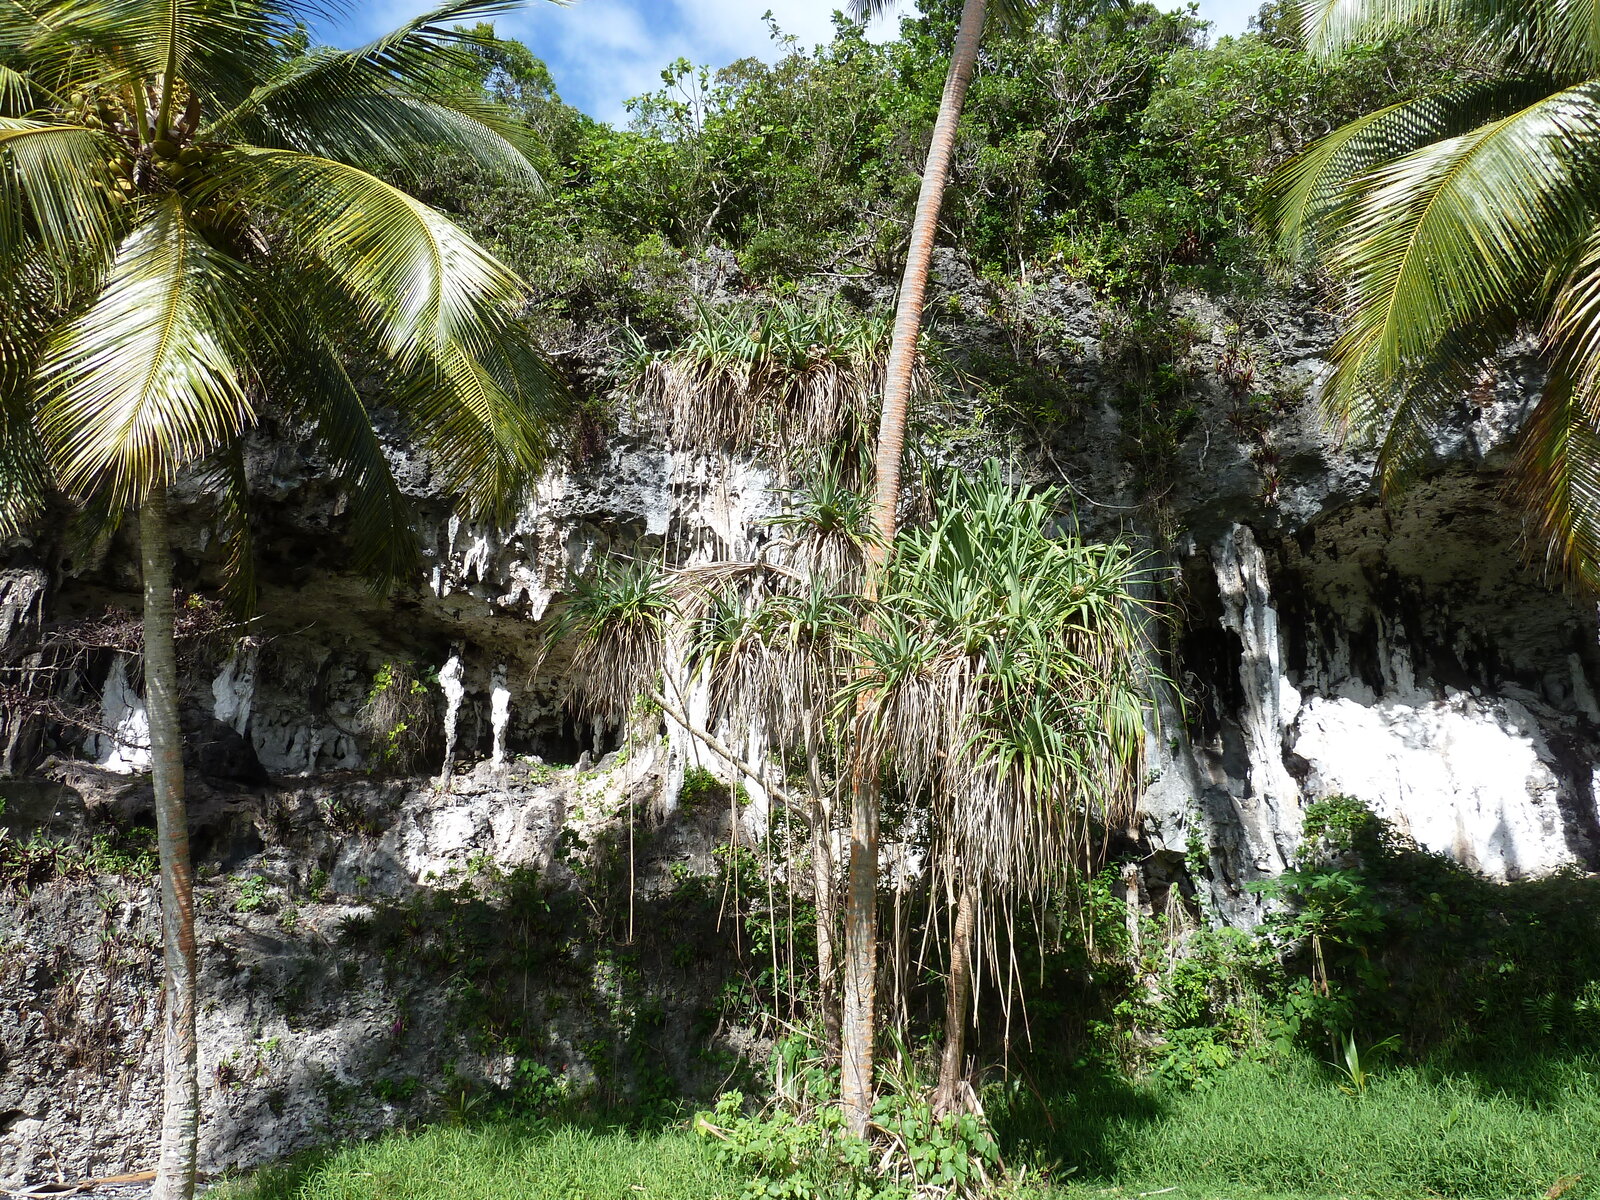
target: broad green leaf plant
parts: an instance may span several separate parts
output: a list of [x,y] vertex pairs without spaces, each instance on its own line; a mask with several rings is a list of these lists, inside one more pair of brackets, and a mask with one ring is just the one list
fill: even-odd
[[[551,451],[561,424],[565,395],[519,320],[525,288],[515,275],[446,219],[392,182],[447,148],[507,177],[532,178],[525,127],[458,81],[473,77],[473,52],[490,35],[480,23],[515,6],[502,0],[457,0],[426,12],[385,37],[350,51],[310,46],[307,29],[331,14],[295,0],[0,0],[0,536],[25,530],[54,488],[111,516],[139,514],[145,589],[145,670],[161,863],[165,963],[165,1098],[156,1197],[192,1196],[198,1132],[195,1014],[196,958],[175,661],[167,488],[185,473],[204,471],[226,494],[225,512],[242,513],[244,476],[238,441],[270,407],[306,431],[350,499],[354,564],[382,584],[401,578],[417,561],[409,513],[346,363],[359,361],[428,455],[443,487],[477,516],[503,511]],[[240,569],[245,521],[230,520]]]
[[1449,424],[1466,398],[1493,385],[1496,356],[1521,332],[1537,333],[1549,359],[1549,381],[1524,433],[1516,478],[1546,550],[1548,565],[1600,587],[1600,188],[1600,6],[1592,0],[1300,0],[1297,6],[1308,54],[1329,57],[1412,26],[1440,24],[1474,36],[1503,65],[1489,78],[1379,109],[1324,137],[1279,172],[1265,214],[1288,256],[1316,258],[1329,269],[1345,301],[1345,329],[1332,351],[1325,396],[1331,411],[1351,429],[1377,439],[1384,484],[1400,483],[1428,459],[1435,433]]

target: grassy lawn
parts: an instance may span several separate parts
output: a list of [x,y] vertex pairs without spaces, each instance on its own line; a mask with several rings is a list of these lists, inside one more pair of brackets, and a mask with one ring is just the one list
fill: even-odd
[[1158,1192],[1175,1200],[1265,1200],[1269,1197],[1451,1198],[1455,1200],[1538,1200],[1555,1190],[1570,1200],[1600,1196],[1600,1061],[1541,1058],[1469,1068],[1395,1067],[1379,1072],[1359,1096],[1341,1091],[1331,1070],[1308,1056],[1283,1063],[1242,1065],[1214,1077],[1209,1086],[1185,1094],[1102,1079],[1046,1088],[1050,1102],[1019,1107],[1001,1118],[1002,1140],[1019,1156],[1055,1166],[1062,1196],[1078,1200]]
[[739,1200],[743,1180],[722,1170],[705,1140],[683,1127],[643,1134],[536,1123],[508,1123],[473,1126],[440,1126],[297,1160],[211,1191],[214,1200]]
[[[1043,1088],[1049,1101],[1020,1103],[998,1117],[998,1129],[1012,1167],[1026,1165],[1025,1180],[1053,1176],[1055,1184],[1026,1190],[1028,1200],[1333,1200],[1538,1200],[1554,1193],[1568,1200],[1600,1197],[1600,1062],[1587,1059],[1536,1059],[1470,1069],[1395,1067],[1379,1073],[1359,1096],[1344,1093],[1327,1066],[1303,1056],[1284,1063],[1243,1065],[1218,1075],[1203,1089],[1181,1093],[1107,1079],[1076,1078]],[[428,1128],[282,1165],[212,1192],[220,1200],[669,1200],[739,1200],[744,1180],[718,1163],[710,1144],[683,1126],[652,1132],[529,1122]]]

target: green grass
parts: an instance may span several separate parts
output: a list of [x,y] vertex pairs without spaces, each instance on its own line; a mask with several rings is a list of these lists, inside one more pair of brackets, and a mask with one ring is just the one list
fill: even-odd
[[1363,1096],[1342,1093],[1332,1069],[1307,1056],[1282,1063],[1242,1065],[1214,1077],[1209,1086],[1187,1094],[1111,1080],[1078,1081],[1047,1104],[1022,1105],[1000,1120],[1003,1141],[1010,1144],[1012,1161],[1054,1165],[1061,1200],[1129,1196],[1160,1191],[1174,1200],[1264,1200],[1272,1197],[1452,1198],[1456,1200],[1536,1200],[1567,1179],[1566,1200],[1600,1196],[1600,1063],[1592,1059],[1543,1059],[1459,1069],[1396,1066],[1378,1073]]
[[302,1158],[264,1170],[249,1179],[228,1183],[209,1194],[217,1200],[738,1200],[743,1182],[720,1167],[703,1139],[683,1128],[643,1133],[528,1122],[470,1126],[440,1126]]
[[[1333,1070],[1307,1055],[1269,1064],[1245,1064],[1213,1076],[1208,1086],[1190,1093],[1084,1074],[1040,1086],[1049,1098],[992,1106],[1011,1167],[1027,1166],[1025,1180],[1054,1179],[1055,1185],[1027,1191],[1036,1200],[1128,1200],[1157,1192],[1166,1200],[1521,1200],[1539,1200],[1565,1180],[1564,1200],[1600,1198],[1600,1059],[1529,1057],[1518,1062],[1456,1067],[1380,1067],[1363,1096],[1345,1095]],[[739,1200],[744,1181],[718,1163],[711,1145],[683,1126],[644,1133],[584,1124],[508,1122],[469,1126],[439,1126],[295,1160],[213,1191],[216,1200]]]

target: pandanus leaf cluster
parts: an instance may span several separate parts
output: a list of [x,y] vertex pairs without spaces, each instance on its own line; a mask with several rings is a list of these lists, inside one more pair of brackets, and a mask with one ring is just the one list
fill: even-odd
[[989,896],[1040,896],[1068,881],[1095,833],[1104,833],[1129,810],[1135,796],[1152,670],[1150,576],[1141,556],[1123,543],[1091,543],[1060,531],[1062,492],[1008,483],[993,461],[979,475],[954,477],[929,523],[903,531],[888,562],[881,594],[851,638],[860,665],[839,693],[839,714],[868,764],[896,779],[906,795],[926,798],[933,815],[936,872],[970,880]]
[[1298,6],[1309,53],[1329,56],[1412,25],[1441,22],[1476,35],[1499,66],[1493,76],[1371,112],[1321,140],[1280,172],[1266,214],[1288,254],[1317,256],[1330,270],[1345,301],[1345,327],[1333,351],[1325,395],[1332,411],[1352,428],[1378,439],[1385,483],[1400,482],[1427,462],[1438,435],[1459,419],[1463,402],[1492,388],[1496,358],[1520,332],[1538,333],[1550,357],[1549,382],[1525,433],[1518,465],[1518,481],[1553,566],[1600,586],[1600,188],[1600,9],[1590,0],[1301,0]]
[[[634,333],[626,347],[626,384],[631,394],[664,419],[669,434],[678,444],[707,449],[750,450],[762,446],[790,449],[864,440],[881,395],[892,329],[885,316],[859,313],[834,300],[811,303],[781,300],[765,307],[699,305],[689,334],[668,350],[653,351]],[[913,384],[920,395],[931,388],[927,361],[919,363]]]

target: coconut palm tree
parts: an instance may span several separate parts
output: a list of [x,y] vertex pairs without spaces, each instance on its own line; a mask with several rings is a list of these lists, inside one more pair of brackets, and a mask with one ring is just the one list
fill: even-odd
[[1265,215],[1288,255],[1315,257],[1328,267],[1345,303],[1345,329],[1332,351],[1324,399],[1346,425],[1377,438],[1383,484],[1399,483],[1428,460],[1436,432],[1451,423],[1465,396],[1492,381],[1496,356],[1519,330],[1538,331],[1550,364],[1548,385],[1523,435],[1515,476],[1546,548],[1547,564],[1600,588],[1600,190],[1600,25],[1588,0],[1301,0],[1297,7],[1309,54],[1328,57],[1411,25],[1440,21],[1479,37],[1505,64],[1498,76],[1384,108],[1360,118],[1313,145],[1278,174]]
[[[874,563],[880,568],[897,530],[906,428],[933,249],[962,109],[975,68],[985,22],[991,10],[1007,19],[1032,22],[1036,0],[963,0],[961,15],[921,183],[896,310],[877,438],[873,516],[878,535]],[[851,842],[845,912],[845,999],[843,1021],[843,1098],[849,1128],[858,1135],[865,1132],[871,1108],[874,1043],[876,1025],[878,805],[870,781],[858,771],[852,785]],[[896,0],[851,0],[850,9],[859,20],[884,16],[898,8]]]
[[355,564],[380,581],[398,579],[416,559],[406,507],[344,361],[352,355],[383,370],[384,398],[402,413],[448,490],[479,515],[503,509],[550,449],[562,393],[517,322],[524,286],[483,248],[372,168],[398,175],[447,144],[494,171],[530,177],[518,126],[480,99],[434,83],[467,68],[476,35],[451,28],[508,8],[496,0],[446,3],[356,51],[306,49],[306,24],[320,13],[292,0],[0,0],[0,369],[4,391],[0,528],[18,528],[34,516],[47,482],[110,513],[138,513],[145,600],[145,666],[162,881],[165,1094],[156,1196],[192,1196],[198,1132],[193,911],[178,711],[167,490],[183,472],[221,462],[218,477],[236,493],[243,481],[236,444],[271,404],[308,429],[351,500]]

